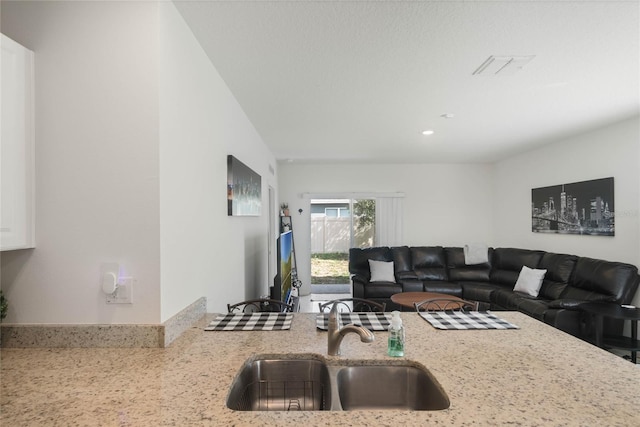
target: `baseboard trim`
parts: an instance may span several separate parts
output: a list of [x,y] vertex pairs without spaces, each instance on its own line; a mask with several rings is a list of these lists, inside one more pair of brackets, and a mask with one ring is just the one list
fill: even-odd
[[202,297],[172,317],[162,324],[136,325],[123,324],[111,325],[107,324],[97,325],[66,325],[32,324],[18,325],[12,324],[0,325],[0,342],[2,348],[148,348],[163,348],[167,346],[193,325],[197,321],[206,314],[206,298]]
[[206,314],[206,297],[202,297],[163,323],[164,329],[164,339],[161,347],[167,347],[184,332],[191,327]]

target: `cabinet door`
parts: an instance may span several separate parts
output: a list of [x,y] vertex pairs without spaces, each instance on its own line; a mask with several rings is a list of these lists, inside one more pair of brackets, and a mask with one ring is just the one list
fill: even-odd
[[0,152],[0,250],[31,248],[35,246],[34,229],[34,136],[33,67],[34,57],[33,52],[1,34],[1,57]]

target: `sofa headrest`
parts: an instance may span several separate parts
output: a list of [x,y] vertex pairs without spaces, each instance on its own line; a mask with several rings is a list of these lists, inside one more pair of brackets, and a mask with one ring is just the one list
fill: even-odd
[[567,286],[574,272],[578,257],[574,255],[559,254],[546,252],[543,256],[539,264],[538,268],[547,270],[539,295],[542,297],[552,300],[558,299]]
[[519,273],[523,265],[524,265],[530,268],[537,268],[544,253],[543,251],[525,249],[509,248],[495,248],[493,254],[492,265],[494,269],[516,271]]
[[[571,287],[580,289],[584,291],[598,293],[608,296],[610,300],[623,303],[627,302],[633,296],[638,285],[638,269],[633,265],[624,263],[601,260],[584,257],[579,257],[576,264],[575,273],[571,282]],[[569,287],[566,292],[571,292]]]
[[496,248],[493,253],[492,264],[492,269],[490,275],[490,280],[501,285],[513,287],[518,278],[523,265],[533,269],[537,268],[544,252],[526,249],[506,248]]
[[464,251],[462,247],[444,247],[450,281],[489,281],[489,275],[491,268],[491,260],[493,256],[493,248],[489,248],[488,252],[489,262],[485,264],[466,265],[465,260]]
[[394,263],[394,268],[396,272],[406,272],[411,271],[411,257],[410,248],[407,246],[403,246],[399,247],[392,247],[391,250],[392,259]]
[[429,267],[445,268],[446,262],[443,246],[424,246],[420,247],[410,247],[411,255],[412,269],[418,268]]
[[443,246],[425,246],[421,247],[410,247],[412,268],[419,280],[437,280],[444,281],[448,280],[446,265],[446,260]]
[[378,261],[387,261],[385,262],[393,261],[390,247],[373,247],[371,248],[350,248],[349,253],[349,270],[350,274],[358,275],[367,279],[367,281],[370,277],[370,269],[368,260],[370,259]]

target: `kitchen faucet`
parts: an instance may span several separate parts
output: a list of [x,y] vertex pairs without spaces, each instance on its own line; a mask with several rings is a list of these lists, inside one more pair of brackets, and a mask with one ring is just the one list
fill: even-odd
[[357,333],[360,337],[361,341],[367,343],[374,341],[375,337],[373,333],[362,326],[358,326],[353,324],[349,324],[341,328],[340,327],[338,307],[339,302],[335,302],[333,305],[328,318],[328,354],[335,356],[340,355],[340,346],[344,336],[348,333]]

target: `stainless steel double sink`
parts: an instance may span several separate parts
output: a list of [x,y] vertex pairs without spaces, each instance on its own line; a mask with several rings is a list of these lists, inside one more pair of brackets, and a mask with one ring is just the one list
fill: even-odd
[[438,382],[428,370],[420,365],[403,360],[397,361],[346,361],[346,364],[329,364],[320,358],[311,356],[301,358],[283,358],[272,356],[260,356],[252,358],[245,363],[234,380],[226,403],[230,409],[242,411],[282,411],[315,410],[343,411],[354,410],[440,410],[448,408],[450,404],[448,397]]

